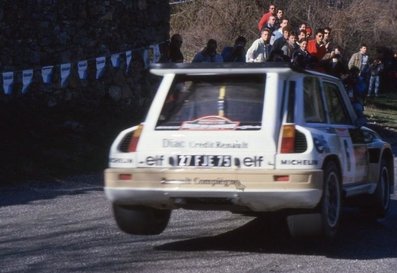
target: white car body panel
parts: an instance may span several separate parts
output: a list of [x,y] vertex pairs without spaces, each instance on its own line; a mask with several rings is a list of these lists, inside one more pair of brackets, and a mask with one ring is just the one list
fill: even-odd
[[[346,196],[365,192],[370,193],[374,191],[378,178],[380,160],[384,154],[390,155],[390,145],[382,141],[375,133],[368,129],[361,129],[353,124],[306,123],[302,111],[306,108],[302,93],[304,77],[312,77],[318,79],[322,85],[327,82],[339,88],[340,92],[345,92],[344,87],[338,79],[320,73],[295,71],[285,66],[253,66],[229,68],[220,65],[216,67],[154,68],[151,72],[163,77],[143,125],[136,151],[128,151],[119,147],[138,126],[123,130],[111,145],[109,167],[105,172],[105,194],[112,203],[135,206],[146,206],[171,209],[195,207],[190,202],[203,201],[212,209],[218,208],[218,204],[210,200],[220,199],[226,204],[226,208],[232,211],[236,209],[258,212],[286,209],[314,209],[322,198],[322,169],[324,162],[331,159],[337,161],[341,170],[342,182],[348,191],[350,186],[355,189],[346,193]],[[224,128],[220,127],[205,129],[205,122],[195,125],[196,120],[190,120],[178,130],[157,128],[159,119],[169,91],[179,75],[196,75],[212,77],[219,75],[227,75],[231,77],[245,75],[260,74],[266,75],[261,123],[260,129],[246,128],[242,127],[238,130],[229,130],[235,126],[224,118],[218,120],[225,121]],[[295,88],[293,123],[296,131],[306,146],[304,151],[289,153],[281,153],[281,128],[291,119],[287,104],[292,88],[292,81]],[[353,120],[357,118],[346,94],[342,94],[342,99],[349,115]],[[360,137],[370,134],[373,139],[367,142],[354,140],[351,135],[357,131]],[[371,158],[377,158],[378,162],[369,162]],[[333,110],[325,108],[325,112],[329,113]]]

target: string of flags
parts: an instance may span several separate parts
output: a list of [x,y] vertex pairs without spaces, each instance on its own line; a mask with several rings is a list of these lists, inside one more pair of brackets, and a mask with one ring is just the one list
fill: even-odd
[[102,78],[104,74],[107,65],[110,65],[114,68],[120,68],[121,62],[121,57],[125,56],[125,65],[126,72],[128,71],[133,57],[133,51],[137,51],[141,52],[145,67],[148,68],[151,63],[157,63],[160,58],[160,44],[151,45],[147,48],[129,50],[124,52],[114,53],[108,56],[101,56],[91,59],[82,60],[75,63],[66,63],[55,65],[44,66],[36,69],[27,69],[20,71],[7,71],[1,73],[3,91],[5,95],[11,95],[14,91],[14,86],[18,77],[16,76],[21,76],[21,88],[20,92],[23,94],[27,93],[35,75],[35,70],[41,73],[41,79],[44,84],[51,84],[53,80],[55,67],[58,66],[58,68],[61,89],[67,87],[69,76],[70,78],[73,67],[77,69],[78,78],[81,80],[86,80],[88,76],[89,61],[95,61],[95,76],[96,80]]

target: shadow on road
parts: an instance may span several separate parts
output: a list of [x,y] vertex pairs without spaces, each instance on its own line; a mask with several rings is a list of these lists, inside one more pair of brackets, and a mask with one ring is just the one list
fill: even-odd
[[337,238],[332,242],[328,242],[317,239],[307,238],[304,240],[294,240],[290,238],[285,222],[281,216],[276,214],[270,214],[261,218],[257,218],[241,227],[231,231],[215,236],[204,237],[169,243],[157,247],[156,250],[179,251],[204,251],[213,250],[261,253],[274,253],[308,255],[318,255],[341,259],[355,259],[362,260],[366,259],[393,258],[397,258],[397,201],[393,199],[391,215],[386,219],[382,221],[376,221],[372,220],[365,213],[353,208],[344,209],[340,232]]
[[55,198],[61,195],[68,195],[81,194],[90,191],[96,190],[103,191],[103,174],[95,174],[93,175],[87,175],[74,177],[70,177],[65,179],[57,179],[47,182],[37,181],[39,182],[27,182],[21,185],[10,187],[4,187],[0,188],[0,206],[9,206],[29,203],[37,200],[50,199]]

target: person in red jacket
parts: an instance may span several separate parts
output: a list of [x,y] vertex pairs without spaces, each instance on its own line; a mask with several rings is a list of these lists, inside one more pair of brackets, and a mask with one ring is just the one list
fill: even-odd
[[314,57],[315,57],[319,63],[326,53],[326,48],[324,43],[323,42],[324,34],[324,30],[320,28],[316,30],[314,39],[308,41],[307,47],[307,51]]
[[269,7],[268,12],[263,14],[263,15],[259,22],[258,23],[258,30],[261,31],[264,26],[268,21],[270,16],[275,16],[276,14],[276,6],[274,4],[270,4]]

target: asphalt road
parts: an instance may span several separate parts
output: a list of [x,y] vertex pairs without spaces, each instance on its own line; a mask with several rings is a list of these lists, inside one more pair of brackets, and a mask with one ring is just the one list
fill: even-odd
[[362,272],[397,272],[397,197],[393,196],[393,208],[391,217],[381,222],[371,221],[365,214],[353,209],[344,210],[341,233],[339,238],[333,243],[326,243],[314,240],[294,241],[289,238],[284,226],[279,221],[277,215],[259,220],[226,212],[174,211],[169,225],[165,232],[157,236],[130,236],[119,231],[112,218],[110,205],[104,195],[102,188],[102,177],[98,175],[73,177],[64,181],[58,180],[47,184],[29,183],[21,187],[1,189],[0,212],[0,272],[141,272],[173,272],[251,272]]

